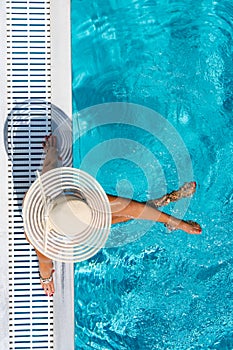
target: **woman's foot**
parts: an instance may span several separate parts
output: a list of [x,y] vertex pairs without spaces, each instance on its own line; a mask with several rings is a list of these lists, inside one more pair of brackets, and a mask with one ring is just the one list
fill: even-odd
[[47,135],[46,134],[44,141],[42,142],[42,146],[45,153],[48,153],[49,150],[53,148],[57,149],[57,141],[56,136],[55,136],[51,134]]
[[150,206],[156,208],[168,205],[169,203],[177,201],[183,198],[192,196],[194,193],[196,189],[196,182],[192,181],[194,182],[187,182],[176,191],[171,191],[173,192],[169,193],[158,199],[152,200],[150,200],[146,203]]
[[58,165],[58,161],[62,159],[59,156],[57,146],[57,141],[56,136],[54,136],[51,134],[47,136],[45,136],[45,140],[46,141],[42,142],[43,149],[46,154],[43,165],[42,174],[48,171],[57,167]]
[[173,191],[169,194],[167,195],[169,196],[170,202],[174,202],[182,198],[184,198],[192,196],[196,190],[196,182],[194,181],[192,182],[188,182],[186,183],[182,186],[176,191]]
[[187,221],[176,219],[172,217],[171,217],[168,223],[164,224],[167,227],[169,231],[179,230],[179,229],[184,231],[190,234],[201,234],[202,232],[201,226],[197,223],[193,221],[189,220]]
[[55,270],[53,268],[53,264],[51,260],[48,262],[40,262],[39,265],[39,269],[40,269],[39,273],[40,277],[40,281],[41,285],[44,290],[46,295],[52,297],[55,291],[53,278],[53,274]]

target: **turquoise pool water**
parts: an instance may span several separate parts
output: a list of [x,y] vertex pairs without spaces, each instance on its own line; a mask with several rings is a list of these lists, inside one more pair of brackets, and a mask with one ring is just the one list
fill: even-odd
[[[233,349],[233,331],[232,250],[233,246],[232,213],[233,202],[232,179],[232,157],[233,141],[232,137],[233,79],[232,57],[233,51],[233,6],[231,1],[204,1],[98,0],[72,0],[72,38],[74,167],[80,167],[94,175],[108,193],[124,195],[142,201],[158,196],[179,186],[182,181],[196,180],[198,184],[197,192],[190,202],[186,200],[165,210],[169,213],[199,222],[204,230],[201,236],[189,235],[179,231],[169,235],[162,224],[137,221],[117,225],[112,228],[113,243],[89,260],[75,265],[75,350],[100,349],[113,350],[134,349],[146,350],[159,349],[173,350],[220,349]],[[120,115],[117,123],[116,103],[139,105],[139,113],[123,122]],[[97,114],[103,105],[103,115]],[[158,126],[158,120],[162,120],[162,128]],[[108,113],[108,102],[113,108]]]

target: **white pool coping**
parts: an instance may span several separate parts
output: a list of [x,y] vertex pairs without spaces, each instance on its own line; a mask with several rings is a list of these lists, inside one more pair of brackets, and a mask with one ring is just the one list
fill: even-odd
[[1,130],[0,135],[0,163],[1,165],[0,182],[0,245],[1,249],[0,254],[0,328],[0,349],[8,349],[9,340],[8,335],[8,259],[8,218],[7,195],[7,157],[4,144],[4,133],[3,133],[5,121],[7,116],[7,99],[6,90],[7,82],[6,49],[6,45],[7,41],[6,36],[6,5],[4,1],[0,1],[0,50],[1,54],[0,63],[0,123]]
[[[71,120],[72,118],[72,96],[71,89],[72,85],[71,80],[71,52],[70,5],[70,0],[51,0],[51,72],[52,96],[51,101],[55,106],[60,108]],[[55,285],[56,291],[54,297],[54,350],[74,350],[74,289],[73,264],[67,263],[55,263]]]

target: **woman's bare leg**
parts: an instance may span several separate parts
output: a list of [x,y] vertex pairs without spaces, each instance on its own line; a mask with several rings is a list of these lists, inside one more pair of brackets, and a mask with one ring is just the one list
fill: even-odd
[[[40,275],[40,279],[42,287],[47,295],[51,296],[55,293],[54,282],[52,276],[53,272],[54,272],[52,260],[44,255],[36,249],[35,250],[38,258]],[[50,135],[45,137],[45,141],[43,143],[43,147],[46,154],[45,158],[43,163],[42,174],[57,167],[59,158],[57,148],[57,144],[55,136]],[[48,281],[49,278],[52,281]],[[43,282],[44,279],[46,283]],[[28,240],[27,236],[26,237]]]
[[[112,212],[112,223],[122,222],[134,219],[151,220],[163,223],[174,228],[180,229],[189,233],[198,234],[202,233],[199,225],[195,223],[194,224],[178,219],[160,211],[156,208],[158,204],[167,205],[170,201],[174,201],[180,199],[180,190],[177,191],[174,191],[170,194],[164,196],[158,200],[150,201],[149,205],[132,200],[108,195]],[[43,146],[46,156],[43,165],[42,174],[57,167],[59,159],[57,148],[56,137],[51,135],[46,137]],[[52,260],[45,256],[35,249],[39,262],[40,276],[44,279],[49,278],[54,273]],[[54,291],[54,283],[52,279],[49,283],[41,283],[47,295],[53,295]],[[169,195],[170,195],[169,201],[167,200]]]
[[116,223],[126,221],[133,219],[149,220],[163,223],[174,229],[180,229],[188,233],[193,234],[200,234],[202,230],[201,229],[200,225],[196,223],[184,221],[162,212],[155,208],[150,207],[146,203],[142,203],[132,200],[124,198],[107,195],[110,202],[112,213],[112,223]]
[[192,196],[194,193],[196,189],[196,182],[192,181],[193,182],[188,182],[186,183],[177,190],[172,192],[165,195],[160,198],[148,201],[147,204],[148,205],[154,208],[157,208],[165,206],[172,202],[175,202],[183,198]]
[[[57,145],[57,141],[56,136],[50,135],[45,137],[45,141],[43,143],[43,148],[46,154],[43,164],[41,174],[43,174],[57,167],[58,167],[59,156],[58,154]],[[43,279],[46,279],[51,277],[54,271],[53,267],[53,263],[51,259],[43,255],[42,253],[35,249],[38,258],[41,281],[42,288],[44,288],[46,294],[50,296],[52,296],[55,291],[53,278],[49,283],[42,283]]]
[[[52,296],[54,293],[55,292],[54,283],[52,276],[53,272],[55,271],[53,267],[53,263],[52,260],[45,256],[40,252],[36,249],[35,249],[38,259],[39,264],[40,278],[41,285],[45,292],[48,296]],[[43,283],[43,279],[47,280],[50,279],[52,280],[49,282]]]
[[58,154],[57,145],[57,141],[56,136],[50,135],[45,137],[45,141],[42,143],[44,151],[46,154],[43,164],[42,170],[41,173],[42,174],[46,173],[48,171],[58,167],[58,162],[60,158]]

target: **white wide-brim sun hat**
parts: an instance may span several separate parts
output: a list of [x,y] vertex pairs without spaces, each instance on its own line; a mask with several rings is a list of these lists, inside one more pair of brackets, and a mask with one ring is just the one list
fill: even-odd
[[61,167],[49,171],[42,175],[39,175],[36,181],[32,184],[25,197],[23,207],[23,213],[24,229],[31,244],[44,255],[53,260],[64,262],[76,262],[85,260],[96,254],[105,244],[108,238],[111,226],[111,210],[108,198],[104,190],[96,180],[86,172],[70,167]]

